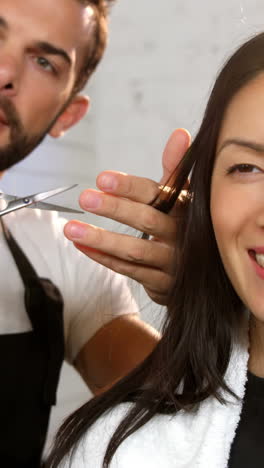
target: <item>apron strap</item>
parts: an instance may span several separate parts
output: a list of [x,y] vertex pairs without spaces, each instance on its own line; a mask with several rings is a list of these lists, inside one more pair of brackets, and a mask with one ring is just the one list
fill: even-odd
[[37,276],[37,274],[31,263],[29,261],[21,248],[17,243],[11,233],[3,222],[2,217],[0,217],[0,220],[3,231],[4,236],[7,243],[14,259],[21,277],[26,288],[29,280]]
[[25,307],[34,331],[46,350],[48,361],[47,375],[45,380],[44,391],[44,400],[50,406],[56,404],[56,391],[58,383],[61,366],[64,359],[64,346],[63,299],[59,290],[49,279],[38,277],[37,273],[19,245],[0,217],[0,221],[3,229],[4,236],[17,266],[25,287]]

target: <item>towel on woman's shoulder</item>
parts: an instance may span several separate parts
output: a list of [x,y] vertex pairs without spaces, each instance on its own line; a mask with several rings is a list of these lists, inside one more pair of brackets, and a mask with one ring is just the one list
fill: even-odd
[[[111,463],[111,468],[227,468],[231,447],[240,418],[247,376],[248,344],[245,334],[234,346],[225,378],[226,382],[240,399],[236,399],[229,394],[223,394],[229,403],[223,405],[212,396],[200,404],[199,408],[194,412],[181,411],[175,415],[157,415],[146,424],[126,439],[118,448]],[[79,468],[102,468],[104,456],[109,442],[115,430],[130,408],[132,404],[121,404],[109,411],[98,419],[81,441],[73,455],[70,466],[67,461],[64,467]]]

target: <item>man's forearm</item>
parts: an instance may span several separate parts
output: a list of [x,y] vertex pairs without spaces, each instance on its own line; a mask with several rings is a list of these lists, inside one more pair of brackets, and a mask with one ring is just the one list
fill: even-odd
[[91,390],[95,394],[101,393],[113,385],[118,380],[127,374],[146,358],[152,351],[160,339],[160,335],[158,331],[138,318],[136,314],[131,314],[118,317],[100,329],[81,350],[78,355],[75,362],[76,367]]

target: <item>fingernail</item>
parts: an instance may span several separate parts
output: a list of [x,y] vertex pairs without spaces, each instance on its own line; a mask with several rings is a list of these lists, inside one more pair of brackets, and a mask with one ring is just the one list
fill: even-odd
[[82,199],[82,207],[85,209],[97,209],[101,204],[101,196],[95,193],[87,193],[85,197],[85,198]]
[[99,181],[100,185],[101,188],[107,190],[113,190],[115,189],[117,184],[116,185],[116,180],[112,175],[108,174],[104,174],[104,175],[100,177]]
[[83,226],[79,224],[72,224],[68,226],[67,227],[67,233],[71,239],[79,239],[84,237],[86,230],[87,229]]

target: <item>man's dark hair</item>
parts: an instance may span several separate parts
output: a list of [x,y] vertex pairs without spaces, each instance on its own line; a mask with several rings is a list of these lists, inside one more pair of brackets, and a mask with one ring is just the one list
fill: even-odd
[[107,21],[110,7],[114,2],[116,0],[76,0],[81,4],[85,6],[89,6],[94,10],[94,15],[92,20],[91,29],[89,32],[89,37],[87,41],[87,49],[83,60],[83,64],[77,78],[73,92],[75,94],[79,92],[83,88],[100,61],[106,48],[108,32]]

